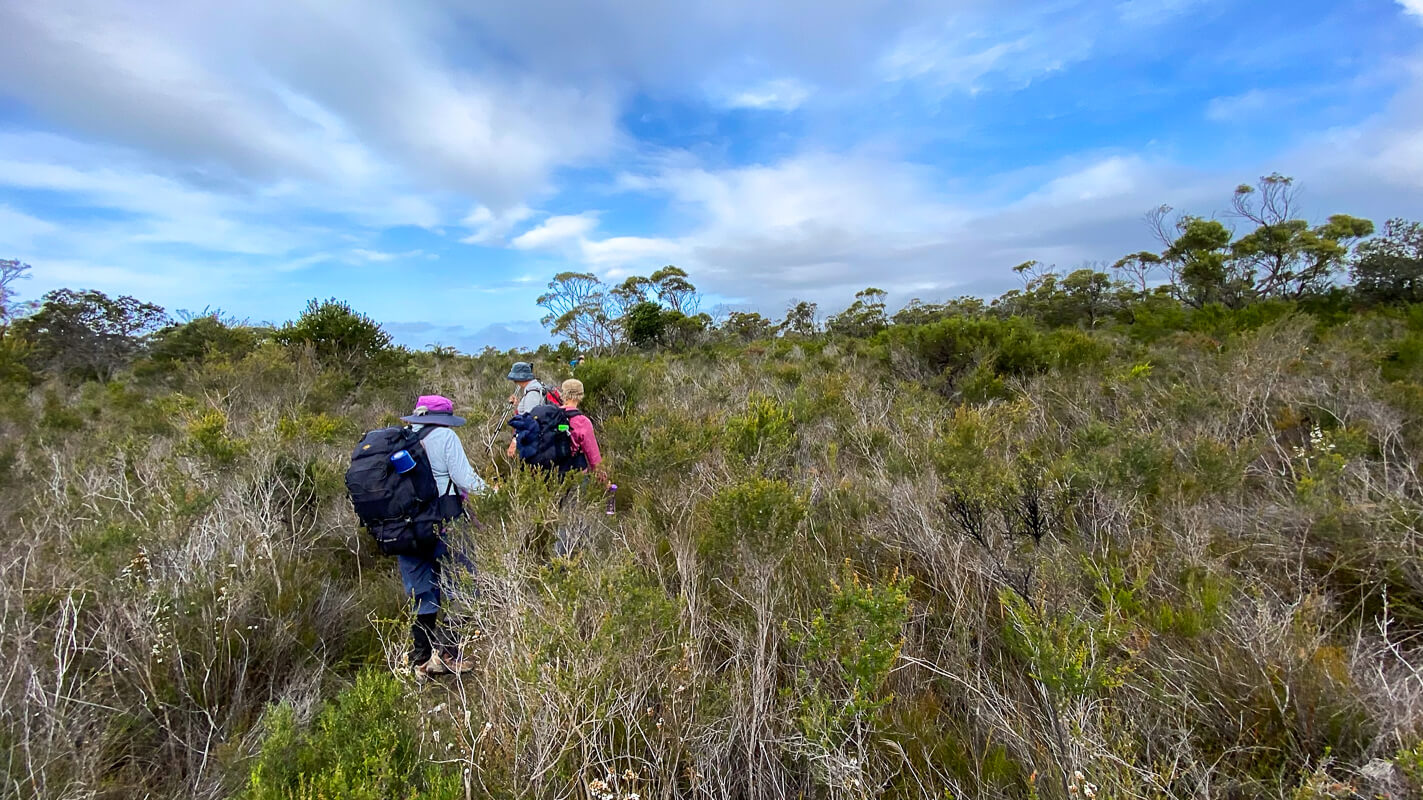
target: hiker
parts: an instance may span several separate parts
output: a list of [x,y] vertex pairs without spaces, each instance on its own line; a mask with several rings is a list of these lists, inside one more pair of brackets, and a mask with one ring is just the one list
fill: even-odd
[[[433,547],[426,553],[397,556],[402,580],[407,596],[416,603],[416,618],[412,628],[413,645],[409,660],[419,677],[450,672],[461,673],[473,669],[473,661],[462,657],[437,619],[449,575],[445,574],[452,566],[473,572],[475,565],[466,557],[448,546],[442,524]],[[465,424],[465,419],[454,414],[452,401],[442,396],[420,396],[413,414],[400,418],[419,434],[428,426],[437,427],[421,438],[440,497],[440,517],[444,523],[464,516],[461,498],[486,490],[486,484],[471,467],[455,428]]]
[[579,542],[589,530],[585,520],[578,519],[568,520],[562,512],[580,503],[590,475],[595,475],[605,487],[608,483],[608,479],[602,468],[602,457],[591,420],[578,409],[585,396],[585,391],[582,381],[570,378],[561,384],[562,407],[567,418],[569,436],[572,441],[572,454],[566,465],[560,465],[560,475],[577,469],[588,474],[560,500],[560,517],[564,517],[564,521],[555,530],[554,555],[565,558],[570,557]]
[[[515,383],[515,392],[508,397],[508,402],[513,408],[516,415],[527,413],[546,401],[544,385],[535,377],[531,364],[527,362],[515,362],[506,378]],[[516,456],[516,443],[512,439],[506,452],[511,459]]]
[[597,474],[606,482],[606,478],[600,467],[602,459],[591,420],[579,410],[579,406],[585,395],[583,383],[577,379],[570,378],[561,384],[562,406],[566,412],[578,412],[568,414],[569,434],[573,442],[574,457],[570,469],[580,469]]

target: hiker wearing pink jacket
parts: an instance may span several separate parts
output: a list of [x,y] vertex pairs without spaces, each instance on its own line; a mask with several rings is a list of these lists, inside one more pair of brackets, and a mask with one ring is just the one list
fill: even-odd
[[[591,421],[588,417],[581,413],[569,415],[569,435],[573,442],[575,455],[582,457],[576,460],[576,465],[590,472],[602,475],[602,471],[599,467],[602,458]],[[563,408],[567,411],[578,411],[578,407],[585,395],[583,383],[576,379],[568,379],[562,383],[560,390],[563,401]]]

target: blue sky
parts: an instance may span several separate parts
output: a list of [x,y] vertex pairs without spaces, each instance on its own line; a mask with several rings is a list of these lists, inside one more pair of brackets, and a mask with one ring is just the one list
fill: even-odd
[[1010,266],[1031,258],[1069,268],[1152,246],[1141,216],[1162,202],[1198,214],[1222,213],[1236,184],[1276,170],[1299,179],[1306,215],[1423,216],[1423,0],[1365,0],[1229,3],[1218,0],[889,1],[614,0],[597,4],[447,0],[243,3],[56,0],[0,4],[0,253],[34,265],[21,299],[61,286],[135,295],[173,310],[214,308],[259,322],[291,319],[311,297],[340,297],[384,323],[405,345],[506,346],[541,341],[535,297],[557,271],[592,271],[609,280],[679,264],[708,295],[707,303],[780,314],[794,297],[836,312],[868,284],[889,290],[891,303],[1000,292],[1014,284]]

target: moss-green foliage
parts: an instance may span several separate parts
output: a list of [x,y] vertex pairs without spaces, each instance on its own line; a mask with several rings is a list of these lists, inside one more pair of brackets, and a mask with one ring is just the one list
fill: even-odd
[[198,317],[181,324],[168,327],[156,333],[148,352],[149,358],[158,365],[168,366],[178,362],[195,362],[210,358],[240,359],[254,350],[264,331],[241,325],[229,325],[215,315]]
[[420,730],[413,701],[391,676],[377,672],[362,672],[351,687],[321,706],[310,726],[299,725],[291,705],[277,705],[267,714],[261,750],[252,768],[243,800],[368,800],[388,800],[392,798],[428,800],[464,797],[464,786],[458,775],[427,760],[420,751]]
[[333,298],[325,301],[310,300],[301,317],[274,332],[273,340],[289,348],[309,348],[320,363],[334,370],[336,374],[359,384],[368,382],[373,386],[385,388],[405,387],[413,379],[409,352],[392,345],[390,336],[374,320],[354,310],[346,303]]
[[1103,694],[1121,685],[1123,667],[1113,659],[1110,650],[1118,641],[1111,630],[1080,610],[1045,611],[1034,607],[1018,594],[1004,589],[1000,594],[1005,614],[1004,642],[1023,661],[1032,677],[1042,682],[1056,698],[1077,698]]
[[803,647],[804,666],[798,672],[800,712],[796,721],[807,737],[833,744],[857,732],[893,699],[883,688],[900,654],[904,639],[903,632],[910,608],[909,590],[913,580],[892,573],[881,586],[859,575],[847,560],[837,581],[831,584],[828,604],[814,613],[803,632],[792,633],[791,641]]
[[746,413],[728,418],[724,425],[724,441],[727,452],[747,465],[765,472],[781,472],[789,468],[797,441],[794,420],[790,411],[784,404],[765,396],[754,396],[748,399]]
[[229,433],[227,416],[220,409],[210,409],[190,420],[187,427],[193,445],[197,451],[215,463],[221,465],[230,464],[246,451],[247,444]]
[[575,375],[584,385],[587,398],[581,408],[592,416],[606,418],[616,415],[628,415],[634,411],[645,387],[655,380],[655,365],[650,359],[640,357],[591,358],[579,364],[574,371]]
[[1400,749],[1393,759],[1394,764],[1413,785],[1414,789],[1423,790],[1423,740],[1419,740],[1410,746]]
[[806,511],[805,502],[786,481],[753,477],[723,489],[711,498],[706,507],[708,526],[701,540],[702,551],[710,558],[723,559],[739,552],[748,561],[760,566],[774,563],[785,557],[794,545],[797,531]]
[[292,416],[282,417],[277,424],[277,434],[281,441],[288,443],[302,441],[324,444],[344,443],[355,440],[360,434],[350,420],[337,417],[325,412],[302,412]]

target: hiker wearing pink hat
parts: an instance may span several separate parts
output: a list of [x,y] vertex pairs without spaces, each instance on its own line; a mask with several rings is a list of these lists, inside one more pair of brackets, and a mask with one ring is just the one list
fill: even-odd
[[[450,582],[446,573],[453,568],[473,571],[474,565],[469,559],[449,547],[442,530],[434,548],[426,554],[397,556],[403,584],[407,595],[415,605],[416,619],[412,626],[413,646],[409,659],[419,676],[466,671],[473,668],[473,663],[461,656],[438,619],[445,588]],[[455,428],[465,424],[465,419],[454,414],[452,400],[440,395],[419,396],[413,414],[400,418],[418,432],[428,427],[435,427],[421,437],[440,496],[440,515],[446,522],[464,516],[461,499],[469,494],[483,491],[488,487],[471,467]]]

